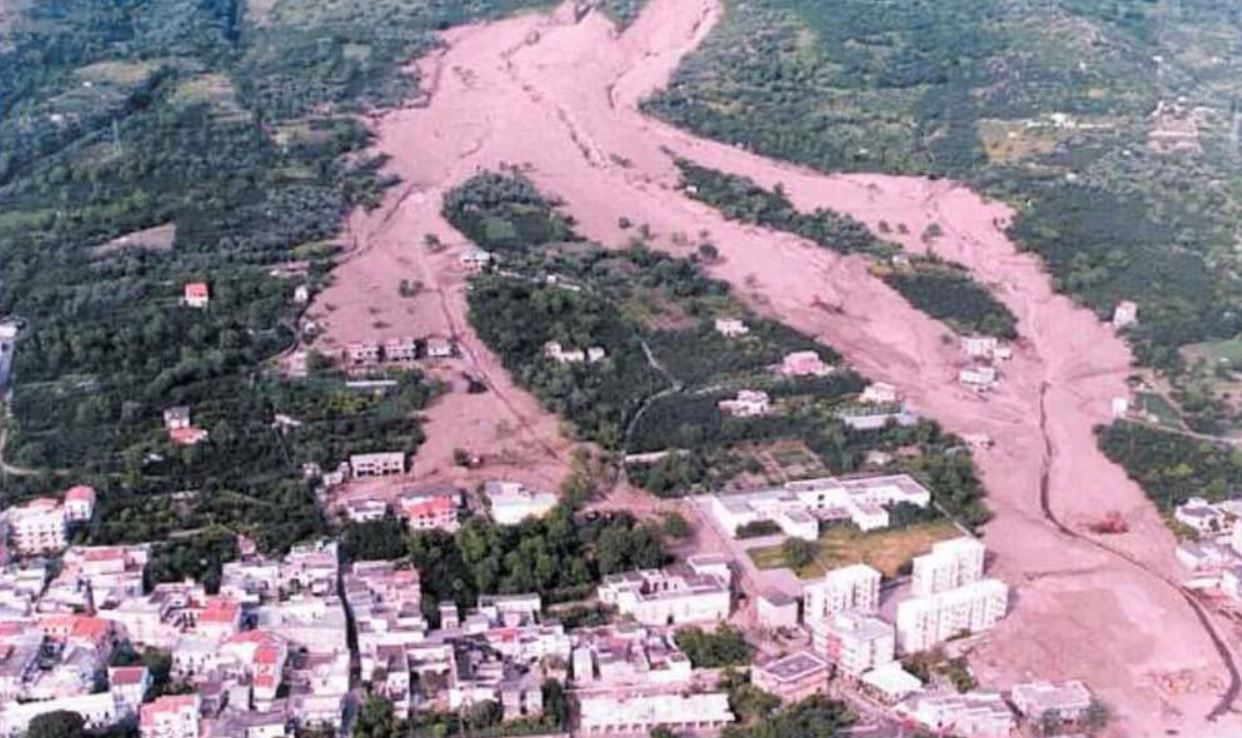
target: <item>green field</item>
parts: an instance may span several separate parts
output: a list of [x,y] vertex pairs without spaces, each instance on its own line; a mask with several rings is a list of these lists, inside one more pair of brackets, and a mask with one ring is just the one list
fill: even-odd
[[[864,563],[876,568],[887,578],[895,577],[913,557],[928,552],[934,543],[963,535],[950,520],[939,520],[934,522],[916,523],[904,528],[863,533],[851,525],[834,526],[822,534],[817,542],[819,553],[811,564],[795,571],[800,578],[809,579],[820,577],[829,570],[856,563]],[[760,569],[787,568],[780,545],[751,549],[747,552]]]

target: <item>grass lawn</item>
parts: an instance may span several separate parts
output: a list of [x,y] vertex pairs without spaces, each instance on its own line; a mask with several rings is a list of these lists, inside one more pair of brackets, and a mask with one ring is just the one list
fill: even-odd
[[[856,563],[866,563],[876,568],[887,578],[894,577],[903,566],[915,556],[928,552],[934,543],[960,536],[961,532],[948,519],[916,524],[897,530],[882,530],[863,533],[851,525],[834,526],[822,534],[818,541],[819,553],[810,565],[795,571],[800,578],[817,578],[831,569]],[[777,545],[747,550],[753,561],[760,569],[786,568],[781,546]]]
[[1184,347],[1182,351],[1191,358],[1205,358],[1211,363],[1227,362],[1235,366],[1242,366],[1242,336],[1235,338],[1189,345]]
[[1182,424],[1175,408],[1161,395],[1154,393],[1138,393],[1137,398],[1139,406],[1142,412],[1152,415],[1159,424],[1174,428],[1181,428]]

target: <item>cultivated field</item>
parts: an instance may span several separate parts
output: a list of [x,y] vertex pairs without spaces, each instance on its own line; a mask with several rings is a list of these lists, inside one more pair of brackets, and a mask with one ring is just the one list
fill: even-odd
[[[819,578],[830,569],[857,563],[865,563],[877,569],[888,579],[897,576],[913,557],[929,552],[933,543],[960,536],[962,532],[950,521],[943,520],[934,522],[914,524],[905,528],[864,533],[849,525],[834,526],[823,533],[816,543],[819,550],[815,560],[810,564],[795,571],[801,579]],[[749,555],[760,569],[784,568],[786,564],[780,545],[749,549]]]

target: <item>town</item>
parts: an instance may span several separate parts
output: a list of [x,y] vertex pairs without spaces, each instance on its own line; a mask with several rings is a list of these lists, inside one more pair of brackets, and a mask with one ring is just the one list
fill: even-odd
[[[1042,736],[1099,725],[1107,713],[1082,682],[1016,684],[1004,693],[976,687],[963,658],[949,655],[956,645],[985,636],[1009,610],[1008,585],[987,575],[985,546],[967,533],[941,541],[909,561],[909,573],[893,579],[863,562],[832,568],[792,592],[758,591],[746,566],[728,554],[695,554],[680,562],[606,575],[586,598],[599,615],[569,628],[540,591],[480,596],[468,605],[427,599],[422,580],[430,575],[401,560],[349,560],[338,543],[328,539],[297,545],[281,558],[267,558],[239,540],[240,558],[224,563],[218,581],[149,582],[150,545],[86,546],[73,544],[76,531],[93,519],[96,491],[82,485],[5,510],[5,562],[0,574],[0,672],[6,701],[0,708],[0,733],[17,738],[46,716],[72,712],[95,732],[131,724],[143,738],[260,737],[349,734],[380,704],[393,719],[454,734],[489,729],[489,735],[712,735],[737,720],[739,681],[777,703],[794,704],[821,694],[841,698],[882,736],[916,728],[962,736],[1006,736],[1025,723]],[[701,497],[694,505],[731,536],[759,521],[771,521],[779,535],[814,540],[824,525],[882,530],[894,505],[929,506],[931,493],[910,476],[810,480],[746,494]],[[470,515],[463,490],[439,488],[405,493],[392,503],[352,501],[340,509],[347,524],[364,525],[397,516],[408,531],[454,533]],[[556,496],[497,479],[478,489],[494,526],[515,526],[548,515],[558,504]],[[353,457],[349,466],[353,475],[400,474],[404,468],[399,455]]]

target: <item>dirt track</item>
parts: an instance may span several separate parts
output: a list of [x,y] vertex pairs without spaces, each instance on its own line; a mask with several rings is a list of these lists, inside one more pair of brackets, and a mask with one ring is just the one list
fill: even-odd
[[[664,84],[682,57],[702,40],[720,16],[715,0],[651,0],[645,13],[621,37],[597,14],[575,24],[570,9],[449,31],[446,50],[417,65],[432,94],[428,106],[395,111],[376,121],[379,149],[392,156],[391,170],[407,183],[382,210],[350,219],[355,253],[336,273],[336,284],[315,302],[333,340],[458,330],[469,350],[468,365],[487,375],[505,402],[467,402],[456,392],[435,409],[421,458],[438,469],[448,445],[475,438],[491,444],[497,422],[517,424],[525,453],[555,477],[567,447],[553,420],[512,384],[464,324],[464,276],[454,263],[461,240],[438,215],[441,193],[481,169],[523,164],[539,187],[564,199],[584,234],[609,244],[623,240],[618,218],[651,225],[661,246],[676,252],[673,236],[708,231],[723,256],[712,275],[729,281],[753,307],[835,345],[862,373],[902,386],[916,408],[957,432],[987,432],[997,445],[977,458],[997,517],[985,530],[997,573],[1015,586],[1013,613],[971,660],[986,685],[1000,687],[1029,678],[1085,679],[1123,718],[1119,736],[1157,735],[1176,727],[1185,736],[1237,735],[1242,723],[1228,709],[1236,691],[1230,652],[1213,642],[1213,625],[1171,584],[1173,540],[1137,487],[1096,450],[1091,428],[1108,420],[1110,398],[1124,393],[1130,357],[1124,345],[1092,315],[1053,293],[1036,259],[1018,253],[1002,232],[1010,211],[952,182],[874,175],[824,176],[691,136],[637,113],[637,102]],[[870,224],[906,225],[905,248],[923,250],[917,234],[934,221],[945,231],[935,251],[970,267],[1017,314],[1024,343],[1004,371],[1003,386],[987,400],[961,390],[952,382],[961,361],[943,326],[916,312],[854,258],[843,258],[793,237],[731,223],[679,193],[671,153],[717,169],[743,174],[769,187],[780,182],[799,207],[829,206]],[[1107,549],[1082,536],[1083,525],[1113,508],[1124,512],[1132,533],[1106,539]],[[399,298],[396,285],[402,278],[422,281],[426,289],[415,299]],[[424,233],[436,233],[451,248],[435,254],[421,245]],[[1161,686],[1175,676],[1190,685],[1175,693]],[[841,315],[815,306],[841,305]]]

